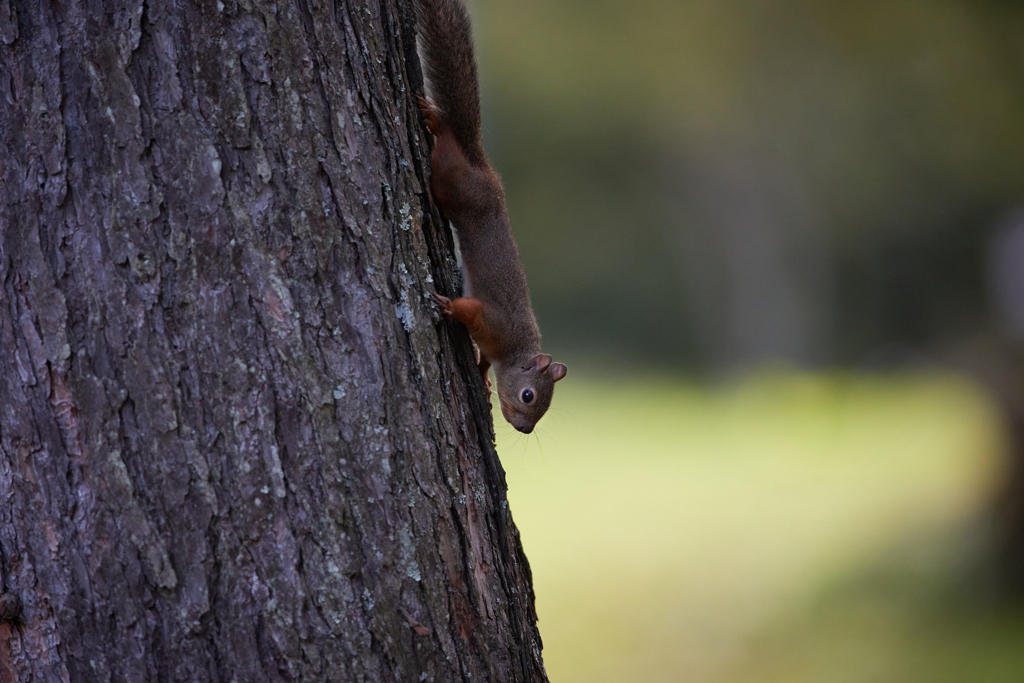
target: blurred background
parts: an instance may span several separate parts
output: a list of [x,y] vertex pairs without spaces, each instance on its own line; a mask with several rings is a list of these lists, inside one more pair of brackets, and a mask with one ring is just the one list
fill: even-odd
[[1024,681],[1024,352],[1024,4],[1005,0],[867,0],[853,4],[802,0],[474,0],[473,9],[484,96],[485,144],[506,185],[509,207],[548,350],[571,369],[537,435],[527,440],[497,420],[513,509],[534,572],[546,661],[553,681],[829,681]]

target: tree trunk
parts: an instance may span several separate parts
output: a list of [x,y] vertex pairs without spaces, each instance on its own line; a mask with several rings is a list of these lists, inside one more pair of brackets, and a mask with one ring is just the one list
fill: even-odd
[[0,623],[0,681],[544,681],[529,570],[506,501],[484,393],[464,329],[433,321],[427,292],[454,293],[452,240],[426,195],[428,141],[414,102],[422,86],[409,1],[226,0],[206,2],[0,0],[0,463],[0,582],[7,596]]

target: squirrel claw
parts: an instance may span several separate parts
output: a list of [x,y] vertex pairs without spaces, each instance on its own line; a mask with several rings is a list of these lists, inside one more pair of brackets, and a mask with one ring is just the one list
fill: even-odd
[[418,104],[425,121],[426,126],[428,130],[432,135],[436,136],[440,128],[440,118],[438,110],[435,104],[430,99],[423,95],[418,95]]
[[447,319],[452,317],[451,304],[451,300],[445,296],[432,292],[430,294],[439,311],[441,317]]

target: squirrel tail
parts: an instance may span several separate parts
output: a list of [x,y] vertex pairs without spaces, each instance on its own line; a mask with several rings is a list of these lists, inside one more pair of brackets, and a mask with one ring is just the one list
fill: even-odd
[[416,0],[421,55],[425,64],[428,92],[442,122],[451,128],[456,141],[469,161],[478,165],[486,165],[481,139],[481,122],[479,88],[470,19],[467,9],[462,0]]

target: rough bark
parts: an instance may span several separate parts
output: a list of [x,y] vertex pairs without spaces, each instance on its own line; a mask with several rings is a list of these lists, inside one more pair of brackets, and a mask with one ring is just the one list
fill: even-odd
[[464,330],[432,320],[427,291],[454,292],[453,244],[424,190],[428,141],[414,105],[420,81],[411,8],[405,0],[255,1],[0,0],[0,386],[0,569],[3,592],[21,601],[20,617],[0,626],[0,681],[544,681],[529,570],[510,516],[484,395]]

